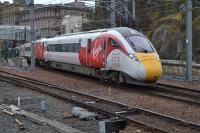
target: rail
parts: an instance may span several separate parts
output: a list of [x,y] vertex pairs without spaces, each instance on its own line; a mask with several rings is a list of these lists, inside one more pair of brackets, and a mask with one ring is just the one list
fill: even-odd
[[[35,80],[31,80],[27,78],[18,77],[13,75],[7,75],[1,74],[0,78],[1,80],[20,85],[39,91],[46,93],[73,103],[81,106],[87,108],[89,108],[98,112],[100,112],[120,117],[128,120],[129,121],[142,125],[151,129],[154,130],[162,132],[188,132],[186,131],[199,132],[200,130],[200,125],[196,123],[189,122],[182,119],[172,117],[151,111],[144,109],[127,105],[126,104],[122,104],[118,102],[112,101],[99,97],[78,92],[54,85],[39,81]],[[89,102],[88,104],[88,101],[96,101],[91,103]]]

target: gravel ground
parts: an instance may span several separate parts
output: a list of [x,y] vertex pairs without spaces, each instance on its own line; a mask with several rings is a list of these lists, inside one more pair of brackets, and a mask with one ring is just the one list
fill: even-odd
[[[87,133],[98,133],[98,120],[86,121],[80,120],[75,117],[64,119],[63,120],[63,115],[64,113],[70,115],[71,115],[71,111],[74,106],[74,105],[66,103],[61,100],[52,97],[38,92],[17,86],[4,82],[0,81],[0,104],[17,105],[17,97],[21,97],[21,107],[23,110],[38,114],[38,115],[43,116],[47,118],[56,120],[67,125],[76,129],[78,129]],[[49,126],[45,126],[37,124],[23,117],[16,116],[14,117],[8,115],[2,112],[0,112],[0,133],[57,133],[57,131],[51,127]],[[144,133],[151,133],[147,130],[149,129],[144,129],[144,127],[138,127],[138,125],[135,125],[131,124],[133,125],[128,125],[126,129],[125,130],[120,132],[121,133],[138,133],[142,131]],[[45,100],[47,104],[47,110],[45,113],[41,111],[40,106],[40,102]],[[19,130],[19,126],[15,123],[15,118],[19,119],[19,120],[24,124],[25,130]]]
[[178,81],[180,82],[176,81],[175,81],[171,79],[167,80],[159,80],[158,83],[164,84],[168,84],[180,87],[184,87],[190,89],[200,89],[200,84],[197,82],[193,82],[191,83],[186,81],[184,82]]
[[24,128],[25,126],[25,130],[20,130],[18,125],[16,123],[14,118],[9,116],[5,114],[2,114],[1,112],[0,117],[1,120],[0,125],[0,132],[3,133],[42,133],[46,132],[51,133],[58,133],[57,131],[52,128],[48,126],[41,126],[30,121],[23,118],[18,118],[21,122],[25,123]]
[[[21,71],[12,69],[8,69],[8,71],[16,73],[21,75],[24,76],[30,77],[35,79],[53,83],[68,87],[75,90],[80,91],[98,96],[110,99],[110,100],[114,100],[127,104],[147,109],[175,117],[177,117],[190,121],[195,122],[200,124],[200,110],[199,106],[180,102],[179,101],[171,100],[154,96],[131,91],[123,90],[123,87],[118,87],[118,89],[112,88],[106,85],[101,84],[98,80],[95,80],[91,78],[86,77],[82,75],[73,74],[73,73],[59,71],[51,70],[46,70],[41,68],[37,68],[33,71]],[[158,82],[163,82],[174,85],[181,85],[182,83],[164,81],[160,81]],[[186,84],[191,87],[195,87],[199,89],[200,88],[198,84],[196,85],[191,84],[187,83],[182,84]],[[138,130],[135,127],[132,131],[132,132]],[[0,67],[0,69],[6,69],[8,68],[3,67]],[[127,127],[130,131],[133,127]]]
[[[11,84],[4,82],[0,82],[0,104],[2,103],[10,105],[13,104],[13,105],[17,105],[17,97],[21,97],[21,108],[24,110],[35,113],[41,116],[45,116],[47,118],[59,121],[67,125],[75,128],[88,133],[93,133],[97,132],[98,128],[98,121],[92,120],[94,121],[83,121],[76,118],[64,119],[63,118],[63,112],[67,113],[71,116],[71,110],[74,105],[69,104],[57,99],[47,95],[34,91],[19,87],[17,87]],[[17,116],[16,117],[12,117],[2,112],[0,112],[0,133],[13,133],[17,132],[32,133],[57,133],[57,131],[50,127],[37,124],[25,118]],[[24,130],[19,130],[19,126],[15,123],[15,118],[17,118],[24,123],[24,125],[26,129]],[[41,111],[40,106],[40,102],[45,100],[47,104],[47,110],[45,113]]]

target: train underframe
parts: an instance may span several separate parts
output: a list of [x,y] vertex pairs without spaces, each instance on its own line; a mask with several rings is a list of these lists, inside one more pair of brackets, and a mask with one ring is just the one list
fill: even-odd
[[126,79],[125,78],[124,73],[117,71],[102,69],[90,67],[77,65],[70,64],[57,62],[52,62],[48,61],[46,62],[43,60],[36,60],[36,65],[42,66],[48,68],[53,68],[62,70],[67,71],[68,71],[85,75],[92,76],[99,79],[101,80],[99,81],[106,82],[110,83],[109,82],[113,83],[120,84],[126,83]]
[[[95,68],[84,66],[70,64],[57,62],[52,62],[48,61],[46,62],[43,60],[38,60],[37,58],[36,63],[36,65],[42,66],[48,68],[53,68],[61,70],[68,71],[76,73],[85,75],[92,76],[99,79],[102,82],[110,83],[114,83],[118,85],[125,84],[132,84],[141,85],[150,84],[148,83],[142,82],[137,80],[122,72],[111,70]],[[28,63],[30,63],[30,58],[27,58],[26,56]]]

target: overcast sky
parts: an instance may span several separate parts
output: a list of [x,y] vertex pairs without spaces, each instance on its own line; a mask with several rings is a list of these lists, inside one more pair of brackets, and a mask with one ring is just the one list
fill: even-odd
[[[61,3],[65,3],[74,2],[74,0],[34,0],[35,2],[35,4],[50,4]],[[1,2],[6,1],[12,2],[14,0],[0,0]]]
[[[49,4],[53,4],[60,3],[58,4],[63,3],[61,4],[65,3],[74,2],[74,0],[34,0],[35,2],[35,4],[45,4],[45,5]],[[89,0],[87,1],[91,1],[90,2],[86,2],[86,5],[89,7],[94,7],[95,3],[96,2],[91,2],[93,0]],[[14,1],[12,0],[0,0],[1,2],[8,1],[11,3]]]

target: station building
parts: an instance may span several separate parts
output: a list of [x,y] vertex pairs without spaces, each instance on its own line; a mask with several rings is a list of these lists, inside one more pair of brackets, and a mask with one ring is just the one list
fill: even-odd
[[[53,37],[62,33],[62,23],[63,19],[66,15],[70,15],[72,20],[73,19],[78,19],[77,18],[72,16],[77,16],[81,17],[81,23],[87,23],[88,19],[92,18],[93,14],[92,9],[87,7],[84,2],[75,1],[75,2],[64,4],[57,4],[41,5],[35,4],[34,11],[34,25],[36,33],[36,36],[38,36],[42,38],[45,37]],[[13,3],[6,2],[2,3],[0,3],[0,25],[4,25],[9,26],[7,25],[14,26],[19,26],[30,27],[30,11],[25,5],[24,0],[14,0]],[[72,22],[77,21],[75,20]]]

